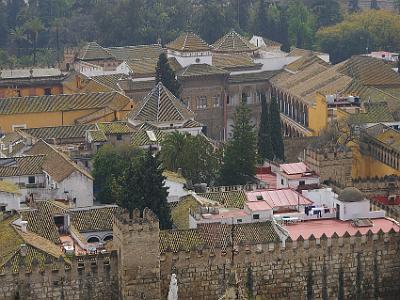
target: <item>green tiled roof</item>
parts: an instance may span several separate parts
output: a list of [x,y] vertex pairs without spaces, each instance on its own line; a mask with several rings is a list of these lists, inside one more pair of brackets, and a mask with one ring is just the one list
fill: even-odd
[[122,90],[118,84],[119,80],[125,76],[127,76],[124,74],[110,74],[106,75],[92,76],[91,79],[111,89],[112,90],[121,92]]
[[118,47],[114,47],[106,48],[108,52],[110,52],[116,59],[121,60],[127,61],[132,60],[140,60],[144,59],[149,58],[155,59],[157,61],[159,56],[163,51],[161,45],[157,44],[152,44],[150,45],[142,45],[132,46]]
[[0,158],[0,177],[24,176],[41,174],[43,173],[42,168],[45,161],[45,155],[30,155],[26,156],[7,158]]
[[167,44],[166,47],[168,49],[184,52],[196,52],[209,51],[210,47],[206,42],[193,32],[189,31],[182,33],[173,41]]
[[207,199],[217,202],[221,203],[224,207],[229,208],[238,208],[242,209],[247,199],[244,191],[228,191],[224,192],[213,192],[197,194],[200,196]]
[[0,115],[7,115],[29,113],[44,112],[67,111],[71,110],[98,109],[108,107],[110,108],[121,109],[128,104],[130,100],[126,97],[117,92],[107,92],[105,93],[95,93],[73,94],[68,94],[44,96],[32,96],[8,98],[1,99],[0,104]]
[[161,122],[178,121],[185,121],[194,117],[194,113],[187,109],[183,103],[178,99],[160,82],[159,82],[145,98],[139,103],[135,109],[130,112],[128,116],[129,120],[146,122],[145,121]]
[[6,219],[0,222],[0,266],[7,262],[18,250],[20,245],[24,243],[23,239],[20,237],[12,226],[11,223],[18,219],[17,215]]
[[228,70],[233,70],[252,69],[261,68],[261,64],[256,64],[250,56],[246,54],[236,53],[215,53],[212,58],[212,63],[214,66]]
[[103,132],[107,135],[114,134],[126,134],[135,131],[132,127],[129,126],[129,123],[122,121],[118,121],[114,122],[105,122],[97,123],[97,128]]
[[249,82],[264,81],[269,79],[276,75],[279,71],[262,71],[262,72],[242,73],[243,74],[231,75],[229,77],[229,83],[240,83]]
[[363,124],[370,123],[389,122],[393,122],[395,121],[391,112],[386,102],[373,102],[369,103],[364,103],[364,106],[367,112],[363,112],[349,115],[349,120],[348,120],[350,124]]
[[100,130],[90,130],[88,131],[89,141],[92,142],[106,142],[108,140],[104,132]]
[[72,223],[76,229],[80,232],[107,231],[112,231],[112,227],[113,217],[115,213],[120,209],[116,206],[107,206],[105,207],[97,207],[85,209],[81,209],[71,210],[70,214]]
[[174,208],[171,209],[171,217],[174,224],[177,228],[181,230],[185,229],[189,229],[189,211],[190,209],[194,210],[199,207],[200,207],[200,204],[193,196],[189,195],[179,201]]
[[112,59],[114,58],[110,52],[95,42],[91,42],[87,44],[81,49],[79,54],[77,58],[84,61],[97,60]]
[[20,131],[33,137],[39,139],[49,140],[54,139],[60,139],[81,138],[85,138],[85,134],[87,130],[95,129],[95,124],[88,124],[86,125],[75,125],[63,126],[45,127],[37,128],[21,129]]
[[186,251],[195,250],[198,248],[227,250],[228,248],[232,246],[232,236],[234,237],[233,244],[236,245],[243,242],[253,244],[263,244],[277,241],[279,238],[273,226],[271,220],[267,222],[232,225],[212,223],[199,225],[197,229],[181,230],[165,230],[160,232],[160,249],[161,253],[170,252]]
[[212,45],[213,51],[217,52],[234,53],[248,52],[252,52],[258,49],[255,45],[251,44],[248,40],[239,34],[234,30],[232,30],[224,36],[222,37],[218,40]]
[[[145,130],[141,129],[136,132],[133,133],[131,137],[131,144],[136,147],[152,145],[160,144],[164,135],[163,131],[157,130]],[[156,141],[151,140],[148,132],[152,132],[155,136],[156,137]]]
[[188,66],[179,71],[177,74],[178,77],[195,77],[213,75],[226,75],[230,74],[226,71],[217,67],[206,64],[192,64]]

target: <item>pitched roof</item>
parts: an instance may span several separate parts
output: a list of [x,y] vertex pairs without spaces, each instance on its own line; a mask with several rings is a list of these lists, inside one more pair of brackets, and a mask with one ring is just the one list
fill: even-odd
[[283,171],[287,174],[289,175],[296,174],[300,174],[304,173],[308,171],[308,169],[305,163],[301,162],[297,162],[299,163],[295,163],[281,164],[280,166]]
[[0,182],[0,192],[3,192],[15,194],[20,194],[18,186],[14,183],[10,181],[2,180]]
[[310,55],[308,56],[303,56],[298,59],[287,65],[286,69],[291,70],[289,71],[297,72],[303,70],[307,67],[311,65],[316,62],[320,64],[325,66],[329,66],[329,63],[326,62],[317,56],[315,55]]
[[400,132],[396,130],[389,127],[388,126],[385,130],[375,136],[375,139],[393,149],[397,151],[400,151]]
[[389,122],[393,122],[395,121],[391,112],[386,102],[373,102],[369,103],[363,103],[366,111],[349,115],[348,123],[352,124],[363,124],[370,123]]
[[205,198],[209,200],[217,202],[223,205],[227,208],[243,208],[246,201],[246,195],[244,191],[226,191],[224,192],[217,192],[199,193],[198,196]]
[[193,32],[189,31],[188,31],[181,33],[175,40],[167,44],[166,47],[168,49],[185,52],[194,52],[209,51],[210,47],[206,42]]
[[117,92],[108,92],[104,93],[94,93],[72,94],[68,94],[44,96],[32,96],[8,98],[1,99],[0,104],[0,115],[5,115],[29,113],[45,112],[64,111],[90,109],[98,109],[107,107],[116,110],[124,108],[130,101],[129,98]]
[[230,73],[226,71],[217,67],[206,64],[191,64],[181,70],[177,73],[177,76],[182,78],[189,77],[197,77],[213,75],[227,75]]
[[30,79],[54,77],[63,77],[64,75],[59,68],[24,68],[22,69],[4,69],[0,70],[0,80],[19,79],[24,79],[28,78]]
[[97,123],[97,128],[102,131],[105,135],[118,134],[127,134],[135,131],[135,129],[130,126],[128,122],[122,121],[116,121],[114,122],[105,122]]
[[118,91],[121,92],[122,90],[118,84],[119,80],[126,76],[125,74],[106,74],[108,75],[104,75],[92,76],[91,79],[109,88],[114,91]]
[[152,44],[148,45],[127,46],[121,47],[112,47],[106,48],[116,59],[121,60],[127,61],[132,60],[140,60],[144,59],[149,58],[155,59],[157,61],[159,56],[163,51],[161,45],[157,44]]
[[81,60],[88,61],[93,60],[112,59],[114,58],[112,54],[107,50],[95,42],[89,42],[80,50],[78,55],[77,58]]
[[66,156],[42,140],[32,146],[32,148],[27,153],[33,155],[37,155],[41,154],[46,156],[43,165],[43,170],[51,176],[55,181],[60,182],[62,181],[73,173],[78,172],[87,177],[93,179],[89,172],[84,169],[77,164],[72,161]]
[[11,224],[19,217],[16,215],[1,221],[0,222],[0,266],[4,265],[18,250],[20,245],[24,243],[22,239],[16,232]]
[[0,177],[26,176],[39,174],[43,173],[42,169],[45,159],[45,155],[31,155],[19,157],[4,158],[0,158]]
[[100,130],[96,129],[92,130],[87,131],[87,136],[88,140],[90,143],[95,142],[105,142],[108,140],[104,132]]
[[[279,190],[270,190],[256,191],[246,192],[246,195],[249,202],[253,201],[265,201],[271,208],[280,207],[294,206],[299,205],[305,205],[312,204],[312,202],[297,192],[291,189],[281,189]],[[261,196],[261,200],[260,199]]]
[[108,205],[110,206],[98,207],[94,207],[82,209],[73,209],[70,211],[71,221],[75,228],[80,232],[106,231],[112,231],[113,217],[116,212],[121,209],[115,205]]
[[247,69],[254,69],[259,68],[262,66],[260,64],[256,64],[250,56],[246,54],[240,53],[215,53],[212,58],[212,63],[214,66],[228,70]]
[[152,90],[139,104],[135,109],[130,112],[128,116],[129,120],[136,121],[168,122],[171,121],[184,121],[188,119],[193,119],[194,113],[186,108],[182,102],[178,99],[160,82]]
[[216,52],[232,52],[236,53],[245,52],[253,52],[258,49],[258,47],[250,43],[249,41],[239,34],[234,30],[232,30],[224,36],[222,37],[218,40],[212,45],[212,50]]
[[341,72],[360,81],[363,84],[369,86],[393,86],[400,87],[400,75],[391,69],[392,68],[385,63],[380,59],[375,58],[367,56],[353,56],[348,60],[342,63],[339,72]]
[[234,226],[235,233],[233,236],[234,240],[232,242],[232,225],[212,223],[210,224],[200,224],[197,229],[181,230],[166,230],[160,231],[160,250],[162,253],[169,252],[188,251],[195,250],[199,247],[207,249],[218,249],[225,250],[233,244],[245,243],[260,244],[277,241],[279,238],[273,226],[271,221],[256,223],[238,224]]
[[138,147],[143,146],[153,145],[160,144],[163,138],[164,134],[162,131],[158,130],[145,130],[141,129],[136,132],[133,133],[131,137],[131,144]]
[[93,128],[97,127],[93,124],[82,124],[77,125],[58,126],[48,127],[35,128],[23,129],[19,130],[22,134],[26,134],[35,138],[40,139],[48,140],[55,139],[65,139],[80,138],[84,138],[87,130],[95,129]]

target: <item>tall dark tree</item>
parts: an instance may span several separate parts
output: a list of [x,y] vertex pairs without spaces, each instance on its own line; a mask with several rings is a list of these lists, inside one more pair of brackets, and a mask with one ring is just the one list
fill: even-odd
[[296,47],[301,48],[307,48],[311,47],[313,42],[315,31],[315,17],[311,11],[299,0],[294,0],[289,3],[288,10],[288,23],[289,37],[292,43],[296,45]]
[[249,30],[249,25],[251,1],[249,0],[235,0],[235,1],[237,5],[237,16],[238,26],[241,30],[245,31]]
[[176,78],[175,72],[174,72],[169,64],[167,57],[165,53],[161,53],[158,60],[156,68],[156,83],[162,82],[165,87],[173,94],[177,97],[179,97],[180,93],[180,84]]
[[254,131],[254,127],[250,122],[250,109],[243,101],[237,108],[235,115],[235,122],[233,126],[233,138],[227,143],[223,159],[223,163],[221,169],[220,179],[222,184],[227,185],[236,185],[249,183],[256,172],[256,155],[257,141],[256,134]]
[[285,9],[282,9],[280,13],[280,37],[279,42],[282,44],[281,49],[281,50],[286,52],[290,52],[290,45],[288,27],[288,18],[287,13]]
[[359,0],[349,0],[348,6],[349,8],[349,12],[351,13],[358,12],[360,9],[359,4]]
[[264,0],[259,0],[258,3],[257,8],[254,25],[254,32],[259,35],[265,37],[267,37],[268,33],[268,27],[269,23],[268,16],[267,8],[266,4]]
[[8,33],[8,27],[6,9],[5,5],[1,0],[0,3],[0,47],[4,47],[6,45]]
[[195,27],[197,31],[202,38],[209,43],[213,43],[225,33],[225,19],[224,12],[221,8],[219,1],[215,0],[211,0],[204,3],[196,15],[195,22]]
[[333,25],[339,22],[343,19],[341,12],[340,5],[337,0],[312,0],[309,6],[316,17],[316,22],[317,28]]
[[261,115],[261,120],[258,135],[258,153],[259,157],[263,160],[267,159],[269,160],[273,160],[274,156],[272,144],[271,134],[271,130],[270,113],[268,108],[268,104],[264,92],[261,97],[262,110]]
[[276,158],[280,160],[284,161],[284,146],[282,132],[280,116],[279,107],[276,97],[272,97],[271,100],[270,108],[271,130],[271,136],[273,151]]

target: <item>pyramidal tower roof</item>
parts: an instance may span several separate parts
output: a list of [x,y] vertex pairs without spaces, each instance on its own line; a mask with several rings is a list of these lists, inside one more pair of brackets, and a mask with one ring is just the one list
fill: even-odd
[[128,117],[130,121],[149,122],[153,122],[158,123],[176,121],[185,121],[194,118],[194,113],[191,111],[178,99],[160,82],[159,82],[145,98],[141,102],[135,109],[130,112]]
[[245,38],[239,34],[234,30],[231,30],[231,31],[222,37],[218,40],[212,45],[213,51],[217,52],[226,53],[235,53],[248,52],[252,52],[258,49],[258,47],[252,44]]
[[81,50],[77,58],[81,60],[92,60],[109,59],[113,59],[114,57],[110,52],[95,42],[88,42]]
[[166,45],[166,48],[172,50],[184,52],[195,52],[208,51],[210,50],[210,46],[201,38],[193,32],[189,31],[187,31],[182,33],[174,40]]

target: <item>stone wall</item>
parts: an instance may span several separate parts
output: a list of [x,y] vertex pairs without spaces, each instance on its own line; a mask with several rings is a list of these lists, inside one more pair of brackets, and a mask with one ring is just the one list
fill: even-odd
[[253,295],[260,299],[398,299],[400,288],[398,281],[400,273],[399,243],[400,239],[399,233],[392,232],[387,234],[380,233],[375,235],[370,232],[366,237],[361,235],[318,239],[311,237],[305,242],[301,236],[296,242],[287,241],[284,248],[280,244],[264,245],[238,245],[235,252],[233,265],[231,251],[223,251],[219,249],[188,252],[167,253],[161,254],[161,299],[166,299],[172,272],[177,275],[179,299],[217,299],[224,294],[229,275],[233,269],[238,275],[240,284],[245,295],[252,286]]
[[386,177],[365,178],[353,179],[353,186],[357,188],[361,191],[368,196],[381,196],[400,195],[400,177],[396,176],[384,176]]
[[49,299],[62,299],[67,300],[84,299],[88,299],[110,300],[119,299],[118,290],[116,255],[115,253],[109,256],[98,255],[94,256],[89,256],[83,259],[74,259],[70,268],[65,268],[64,261],[48,262],[43,271],[39,266],[34,264],[28,269],[23,266],[18,266],[18,272],[15,272],[15,266],[6,266],[0,273],[0,299],[5,300],[11,300],[20,299],[26,300]]

